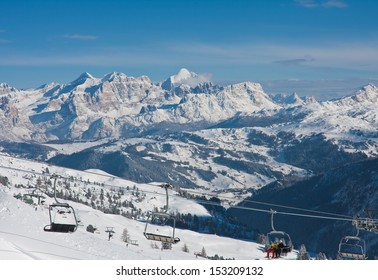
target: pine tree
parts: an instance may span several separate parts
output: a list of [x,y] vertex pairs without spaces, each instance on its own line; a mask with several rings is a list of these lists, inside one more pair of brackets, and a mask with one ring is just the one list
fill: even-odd
[[325,254],[321,252],[319,252],[316,257],[316,260],[327,260],[327,258]]
[[189,250],[187,244],[185,243],[182,249],[183,252],[189,253]]
[[103,206],[104,202],[104,192],[102,188],[100,191],[100,196],[101,206]]
[[262,244],[266,244],[267,237],[263,234],[258,234],[258,238],[257,236],[258,240],[258,243]]
[[89,199],[91,198],[92,194],[90,188],[89,189],[88,187],[87,192],[85,195],[86,198]]
[[2,186],[7,186],[9,184],[9,180],[8,177],[4,176],[0,176],[0,184],[4,185]]
[[207,253],[204,247],[203,247],[201,251],[200,255],[205,258],[207,257]]
[[297,256],[297,260],[309,260],[310,258],[310,257],[308,253],[304,244],[303,243],[300,247],[300,249]]
[[41,177],[38,177],[36,182],[36,186],[37,188],[41,188],[43,183],[43,182]]
[[130,236],[128,231],[127,228],[124,228],[121,238],[121,239],[123,242],[128,243],[130,239]]

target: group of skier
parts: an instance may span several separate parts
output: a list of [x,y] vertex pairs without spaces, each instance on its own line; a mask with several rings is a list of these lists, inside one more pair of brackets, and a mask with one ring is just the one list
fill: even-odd
[[283,241],[281,239],[280,241],[272,242],[270,246],[266,251],[267,252],[267,256],[265,256],[269,259],[270,257],[270,253],[272,256],[272,258],[278,258],[282,255],[281,254],[286,252],[285,247],[286,247]]

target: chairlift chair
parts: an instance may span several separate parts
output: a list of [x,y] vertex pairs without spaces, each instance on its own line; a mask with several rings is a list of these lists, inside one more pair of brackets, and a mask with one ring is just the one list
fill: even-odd
[[44,231],[51,232],[58,232],[65,233],[77,231],[78,223],[74,208],[67,203],[62,203],[57,200],[56,195],[56,184],[57,176],[54,176],[54,195],[55,203],[49,205],[49,210],[50,224],[44,227]]
[[76,231],[78,225],[74,209],[70,205],[66,203],[55,203],[49,206],[50,224],[44,227],[44,231],[53,232],[60,232],[65,233],[72,232]]
[[[143,233],[145,237],[149,240],[161,242],[164,244],[177,244],[181,239],[175,236],[175,225],[176,221],[174,217],[168,213],[168,188],[172,188],[172,186],[168,184],[164,184],[159,186],[164,188],[166,192],[166,204],[164,208],[163,212],[151,212],[149,217],[146,222],[145,228]],[[167,228],[166,224],[170,221],[172,225]]]
[[358,237],[359,233],[359,228],[353,221],[352,223],[355,227],[356,225],[357,232],[355,236],[346,236],[341,239],[339,245],[338,254],[340,258],[348,260],[362,260],[367,259],[366,249],[366,245],[365,240],[361,239],[363,238]]
[[[367,217],[363,218],[359,217],[354,217],[352,221],[352,225],[354,225],[358,230],[362,230],[371,232],[377,234],[378,234],[378,219],[374,219],[371,217]],[[370,210],[365,210],[368,211]]]
[[[155,241],[172,244],[177,244],[181,239],[175,236],[175,218],[169,214],[165,213],[152,212],[151,217],[147,220],[143,234],[149,240]],[[169,221],[173,222],[172,223],[172,227],[168,227],[164,225]]]
[[363,260],[367,259],[366,249],[366,245],[365,241],[361,238],[357,236],[344,236],[340,241],[339,245],[338,254],[342,259],[351,260]]
[[292,243],[290,236],[286,232],[282,231],[272,231],[267,234],[266,246],[270,246],[270,244],[274,242],[278,242],[282,241],[283,245],[284,243],[284,248],[286,248],[286,251],[289,252],[291,251],[293,246]]
[[285,252],[291,252],[293,248],[292,240],[291,239],[289,234],[283,231],[277,231],[274,227],[273,217],[276,212],[277,211],[271,210],[271,225],[272,231],[268,232],[266,236],[265,244],[265,248],[267,251],[273,242],[281,242],[285,245],[284,246],[282,250]]

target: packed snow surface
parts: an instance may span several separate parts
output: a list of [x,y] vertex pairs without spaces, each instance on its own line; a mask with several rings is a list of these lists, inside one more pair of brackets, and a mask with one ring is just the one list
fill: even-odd
[[[188,230],[176,229],[174,235],[180,238],[180,242],[172,246],[172,249],[161,249],[161,243],[147,240],[143,234],[147,222],[127,218],[121,215],[107,214],[80,203],[59,199],[59,202],[66,203],[72,206],[79,221],[78,229],[72,233],[61,233],[47,232],[43,230],[46,225],[50,224],[49,206],[55,202],[54,198],[45,196],[43,205],[38,205],[35,198],[33,204],[28,204],[15,197],[18,193],[27,194],[36,188],[16,188],[15,185],[22,185],[34,184],[38,177],[30,174],[39,174],[48,168],[50,173],[68,177],[82,178],[82,182],[101,182],[106,184],[105,188],[110,185],[117,186],[132,185],[136,183],[112,176],[100,170],[93,170],[81,171],[59,167],[22,159],[1,155],[1,165],[0,170],[3,177],[7,177],[11,183],[5,186],[0,183],[0,259],[7,260],[34,259],[48,260],[52,259],[63,260],[69,259],[90,260],[102,259],[117,260],[184,260],[197,259],[196,253],[202,252],[203,248],[208,256],[218,255],[228,259],[244,260],[255,259],[264,259],[266,254],[263,249],[261,244],[208,234],[203,234]],[[133,201],[136,205],[144,211],[151,210],[155,207],[162,207],[165,203],[165,193],[163,189],[149,184],[137,184],[138,189],[146,195],[145,199],[141,202]],[[170,209],[184,213],[189,213],[201,216],[209,215],[205,208],[193,201],[172,194],[170,198]],[[173,235],[173,228],[169,226],[154,226],[150,225],[148,231],[156,231],[165,235]],[[129,236],[128,246],[122,239],[125,228]],[[293,252],[282,258],[286,259],[295,259],[297,253]],[[93,233],[86,231],[88,225],[94,226],[97,230]],[[111,239],[106,231],[110,227],[115,233]],[[80,193],[80,181],[76,181],[78,186],[72,188]],[[184,245],[190,252],[183,252]]]
[[[68,201],[81,221],[77,230],[73,233],[56,233],[43,231],[44,226],[49,223],[48,206],[37,206],[29,205],[13,197],[12,191],[3,188],[0,192],[0,259],[5,260],[39,259],[46,260],[65,260],[69,259],[84,260],[107,259],[112,260],[149,260],[180,259],[184,260],[197,259],[195,254],[205,248],[208,257],[217,254],[226,258],[233,258],[241,260],[254,259],[264,259],[265,254],[262,250],[262,245],[256,243],[221,237],[214,235],[200,234],[192,231],[176,229],[176,235],[182,240],[177,244],[172,246],[171,250],[160,250],[160,244],[147,240],[143,234],[145,223],[125,218],[119,215],[106,214],[84,205]],[[128,231],[131,240],[139,245],[127,245],[121,239],[124,229]],[[109,240],[106,229],[111,226],[115,232],[114,236]],[[90,223],[98,229],[93,233],[87,232],[86,228]],[[293,259],[297,256],[294,252],[282,258]],[[173,230],[169,227],[162,227],[160,231]],[[189,252],[182,251],[184,244],[188,247]]]

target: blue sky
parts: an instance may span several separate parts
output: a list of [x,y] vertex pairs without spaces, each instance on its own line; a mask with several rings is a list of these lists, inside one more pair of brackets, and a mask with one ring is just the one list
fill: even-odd
[[278,1],[206,0],[176,1],[170,0],[142,0],[134,1],[108,0],[74,1],[70,0],[42,1],[0,0],[0,80],[18,88],[34,87],[51,82],[68,83],[85,71],[99,78],[112,71],[122,72],[129,76],[147,75],[154,81],[161,81],[185,67],[192,71],[212,77],[214,82],[243,81],[351,79],[351,78],[378,79],[378,0],[286,0]]

